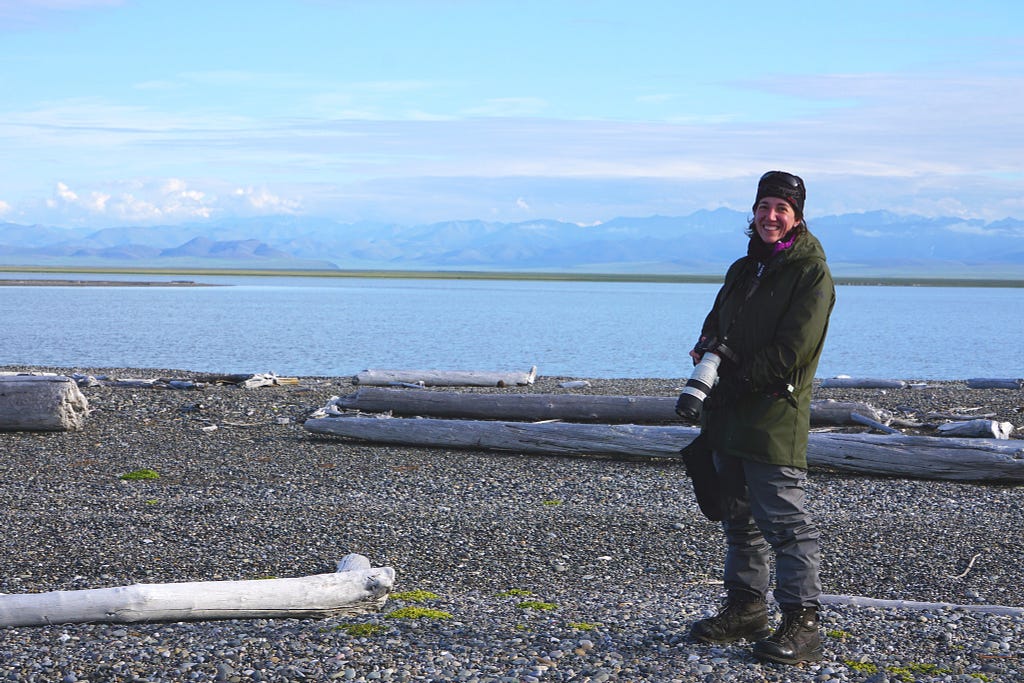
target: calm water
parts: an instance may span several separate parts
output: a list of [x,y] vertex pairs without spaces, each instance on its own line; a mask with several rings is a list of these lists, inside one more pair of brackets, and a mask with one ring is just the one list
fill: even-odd
[[[368,368],[525,371],[536,364],[540,375],[584,377],[687,377],[692,367],[687,355],[718,285],[676,284],[442,280],[203,277],[200,281],[233,286],[185,288],[121,287],[0,287],[0,364],[68,367],[147,367],[216,372],[275,372],[282,375],[348,376]],[[817,374],[908,379],[1018,378],[1024,376],[1024,320],[1017,311],[1024,291],[1017,289],[839,286],[828,342]]]

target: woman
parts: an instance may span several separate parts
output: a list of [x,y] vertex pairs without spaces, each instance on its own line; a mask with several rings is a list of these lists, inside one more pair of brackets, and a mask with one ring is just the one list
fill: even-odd
[[[748,253],[731,266],[702,329],[699,343],[690,354],[696,364],[707,351],[717,351],[722,360],[718,383],[703,404],[701,436],[714,455],[727,548],[724,569],[725,603],[716,616],[696,621],[690,635],[701,642],[725,643],[743,639],[754,640],[753,653],[757,658],[789,664],[822,659],[822,650],[817,613],[821,591],[819,533],[805,510],[806,453],[813,381],[835,299],[834,286],[820,242],[808,231],[804,217],[805,188],[801,177],[773,170],[760,177],[749,230]],[[781,625],[770,635],[766,601],[772,552],[777,566],[774,596],[782,611]]]

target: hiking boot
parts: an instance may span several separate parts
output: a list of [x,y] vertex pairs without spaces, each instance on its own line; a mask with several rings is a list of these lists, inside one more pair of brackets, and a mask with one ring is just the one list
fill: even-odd
[[697,621],[691,626],[690,633],[691,638],[701,642],[712,644],[721,644],[730,643],[740,639],[755,640],[766,637],[769,633],[767,607],[764,600],[757,599],[729,597],[716,616]]
[[755,643],[752,649],[753,655],[759,659],[785,664],[794,664],[818,661],[823,657],[817,609],[812,607],[784,611],[780,625],[772,635]]

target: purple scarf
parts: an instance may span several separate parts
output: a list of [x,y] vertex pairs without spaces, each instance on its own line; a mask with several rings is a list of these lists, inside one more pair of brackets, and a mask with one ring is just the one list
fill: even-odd
[[791,247],[795,241],[796,237],[797,236],[793,235],[786,241],[781,240],[777,242],[773,245],[772,256]]

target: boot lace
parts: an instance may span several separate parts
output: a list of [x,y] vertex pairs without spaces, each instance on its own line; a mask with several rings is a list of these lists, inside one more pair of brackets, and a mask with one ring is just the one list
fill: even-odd
[[793,640],[802,627],[802,615],[798,613],[796,614],[784,614],[783,621],[776,633],[769,639],[779,642],[786,640]]

